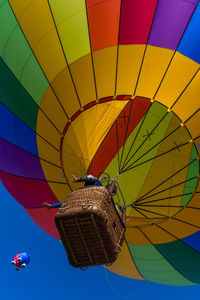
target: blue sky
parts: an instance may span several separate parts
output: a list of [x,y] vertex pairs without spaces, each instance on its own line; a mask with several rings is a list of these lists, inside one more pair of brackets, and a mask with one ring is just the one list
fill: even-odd
[[[33,300],[78,299],[93,299],[97,300],[116,299],[134,299],[138,300],[145,299],[151,300],[166,299],[172,300],[177,299],[199,298],[200,290],[200,286],[178,287],[166,286],[149,282],[129,279],[121,277],[106,270],[102,267],[90,268],[84,272],[71,267],[68,262],[64,249],[59,241],[48,235],[35,224],[25,211],[22,206],[18,204],[0,182],[1,200],[1,245],[0,249],[1,253],[0,290],[1,299],[6,300]],[[31,262],[26,269],[16,272],[14,267],[10,263],[14,255],[22,251],[28,251],[31,255]]]

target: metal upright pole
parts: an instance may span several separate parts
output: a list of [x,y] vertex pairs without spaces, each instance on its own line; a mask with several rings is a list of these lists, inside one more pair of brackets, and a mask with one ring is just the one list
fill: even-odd
[[126,207],[123,207],[122,216],[122,220],[124,225],[126,226]]

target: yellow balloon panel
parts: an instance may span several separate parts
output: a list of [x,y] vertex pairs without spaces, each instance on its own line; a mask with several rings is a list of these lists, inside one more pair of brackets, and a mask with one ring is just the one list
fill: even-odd
[[49,81],[52,81],[55,76],[66,66],[66,62],[63,53],[52,17],[51,12],[49,8],[48,1],[42,1],[38,0],[34,1],[17,1],[11,0],[10,3],[18,21],[31,47],[37,58]]
[[[9,3],[14,11],[16,16],[22,16],[29,7],[30,6],[34,3],[31,3],[34,1],[30,0],[26,0],[18,2],[14,1],[15,0],[10,0]],[[37,2],[39,2],[38,0]]]
[[68,194],[71,192],[70,188],[66,182],[64,184],[62,183],[56,182],[58,183],[54,182],[56,183],[49,182],[48,184],[58,201],[59,202],[63,202]]
[[125,242],[124,242],[122,246],[121,252],[120,252],[117,260],[110,266],[105,266],[107,269],[113,272],[118,274],[129,278],[133,278],[143,280],[142,276],[141,276],[136,267],[131,256],[131,255]]
[[199,64],[190,59],[183,55],[177,52],[176,52],[171,63],[162,83],[160,87],[156,96],[156,99],[161,102],[165,105],[170,108],[178,98],[179,97],[198,69],[199,68]]
[[200,222],[199,214],[199,210],[197,207],[196,209],[190,208],[186,208],[182,210],[181,213],[176,216],[175,217],[180,220],[184,221],[189,224],[192,224],[187,226],[194,227],[196,231],[198,230],[199,232]]
[[[141,230],[135,227],[138,222],[136,219],[137,218],[133,218],[137,222],[134,222],[134,227],[132,227],[127,224],[126,233],[126,240],[128,244],[143,245],[147,245],[151,244],[149,240],[141,233]],[[149,225],[144,223],[142,226],[140,224],[140,228],[147,226],[150,226],[150,228],[152,227],[150,223]],[[149,218],[149,223],[155,222],[155,219],[150,220]],[[132,222],[133,224],[133,221]]]
[[127,101],[112,101],[105,103],[97,104],[85,111],[81,112],[79,116],[72,122],[67,131],[64,137],[63,148],[62,152],[64,153],[63,157],[63,161],[64,167],[66,173],[67,179],[71,180],[71,174],[78,176],[82,176],[86,174],[90,163],[94,156],[114,122],[127,103]]
[[199,129],[200,115],[200,110],[199,110],[192,116],[191,117],[191,118],[186,121],[185,125],[188,129],[193,139],[195,139],[199,137],[200,135]]
[[170,234],[160,228],[159,225],[163,226],[162,225],[162,221],[161,223],[157,222],[159,223],[148,227],[142,227],[141,229],[143,232],[149,239],[153,244],[168,243],[173,241],[177,239],[176,238]]
[[[147,49],[144,57],[144,61],[142,65],[141,73],[139,79],[138,85],[135,94],[136,95],[144,97],[153,98],[159,86],[164,75],[171,58],[173,54],[173,51],[168,49],[160,48],[152,46],[147,46]],[[163,98],[159,98],[161,103],[162,99]]]
[[[39,110],[37,124],[37,134],[38,132],[37,138],[38,150],[39,156],[47,161],[41,160],[41,164],[46,180],[49,181],[49,185],[52,191],[55,195],[59,201],[64,201],[63,200],[70,191],[65,178],[60,159],[60,141],[62,136]],[[41,137],[38,136],[41,135]]]
[[[58,166],[62,166],[60,164],[60,152],[61,151],[57,150],[48,143],[38,135],[37,136],[37,140],[39,156],[40,157],[43,159],[44,159],[49,162]],[[42,170],[46,173],[46,171]]]
[[[200,200],[200,194],[199,194],[200,192],[200,181],[199,179],[196,191],[199,192],[199,193],[195,193],[188,205],[190,207],[196,207],[197,209],[200,208],[200,203],[199,198]],[[189,208],[187,212],[190,213],[190,209]],[[200,177],[199,178],[200,180]]]
[[91,54],[88,54],[81,58],[71,64],[70,65],[70,70],[72,74],[73,79],[80,101],[79,108],[81,104],[81,107],[96,99],[95,84],[94,77],[94,73],[92,65]]
[[[146,222],[139,224],[139,219],[138,221],[133,219],[133,225],[136,226],[137,222],[140,229],[136,228],[130,226],[131,222],[128,221],[127,224],[126,239],[129,244],[148,245],[152,243],[156,244],[172,242],[178,238],[183,238],[196,232],[199,230],[196,226],[199,226],[198,214],[198,210],[193,209],[194,213],[188,222],[188,215],[190,215],[192,209],[186,208],[177,213],[174,217],[167,218],[164,220],[160,219],[153,218],[155,219],[147,219],[149,222],[149,224]],[[177,219],[183,220],[179,222]],[[187,223],[191,221],[191,225]],[[195,226],[192,226],[193,223]],[[192,221],[192,217],[194,220]],[[194,212],[197,211],[197,213]],[[141,220],[142,222],[142,217]]]
[[115,46],[113,47],[107,48],[96,51],[93,54],[94,65],[96,82],[97,90],[97,94],[99,99],[104,97],[111,96],[115,94],[115,87],[116,73],[117,51],[117,47]]
[[38,115],[37,124],[37,134],[38,134],[48,143],[52,145],[52,147],[54,147],[59,150],[59,146],[61,134],[45,116],[42,112],[39,111]]
[[[165,230],[167,232],[176,238],[179,239],[186,237],[200,230],[198,228],[180,221],[177,220],[173,218],[171,218],[164,222],[159,224],[159,226]],[[178,219],[178,216],[175,217]]]
[[[63,170],[60,161],[60,152],[55,150],[55,149],[39,137],[37,135],[37,140],[38,146],[39,156],[50,162],[50,164],[45,162],[46,161],[41,160],[41,164],[45,177],[47,181],[51,181],[48,184],[54,194],[59,201],[63,201],[66,196],[66,195],[70,193],[70,189],[65,179]],[[55,164],[56,166],[53,165]]]
[[[76,111],[80,108],[80,106],[74,85],[68,69],[67,67],[61,71],[54,79],[51,84],[51,85],[56,93],[54,93],[56,98],[57,102],[59,102],[66,114],[68,118],[71,118]],[[46,103],[45,98],[42,103],[42,107],[50,106],[49,105],[48,98]],[[54,109],[54,107],[51,108]],[[55,115],[55,110],[54,113]]]
[[133,95],[135,87],[139,73],[140,67],[144,53],[145,45],[120,45],[119,48],[118,59],[117,80],[117,89],[116,94],[121,95],[125,94],[132,95]]
[[[64,179],[63,172],[61,166],[53,165],[51,162],[41,161],[42,168],[44,171],[45,177],[47,181],[53,182],[57,182],[63,184],[67,183],[66,182],[65,177]],[[48,172],[45,171],[48,170]]]
[[[41,104],[40,108],[51,121],[55,126],[58,130],[62,132],[68,120],[67,116],[64,109],[62,107],[62,103],[61,105],[50,87],[46,90],[46,91],[44,95],[43,100]],[[56,110],[56,115],[55,113]]]
[[198,72],[184,92],[173,107],[173,111],[180,117],[183,122],[184,122],[200,108],[200,103],[199,99],[200,91],[200,72]]

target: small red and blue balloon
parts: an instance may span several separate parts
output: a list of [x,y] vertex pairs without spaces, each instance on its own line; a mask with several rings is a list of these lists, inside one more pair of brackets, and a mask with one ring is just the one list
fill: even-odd
[[16,254],[12,261],[11,260],[11,264],[15,266],[16,267],[16,271],[18,271],[22,268],[24,268],[29,264],[30,260],[30,255],[28,253],[24,252]]

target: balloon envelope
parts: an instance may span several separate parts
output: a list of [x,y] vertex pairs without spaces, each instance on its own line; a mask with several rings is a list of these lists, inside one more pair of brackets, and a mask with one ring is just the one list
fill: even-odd
[[[200,5],[197,0],[184,1],[178,0],[109,0],[105,1],[97,0],[25,0],[21,1],[7,0],[0,0],[0,154],[0,175],[3,183],[7,189],[40,227],[55,237],[59,238],[54,222],[55,210],[48,211],[41,205],[45,202],[54,203],[63,201],[66,195],[79,186],[74,184],[71,179],[71,173],[78,177],[91,173],[95,176],[104,176],[108,174],[112,178],[119,174],[118,183],[128,206],[126,237],[118,259],[109,269],[123,276],[172,285],[188,285],[200,283],[200,207],[199,196],[200,108],[199,104],[200,90]],[[118,204],[124,204],[121,197]]]

